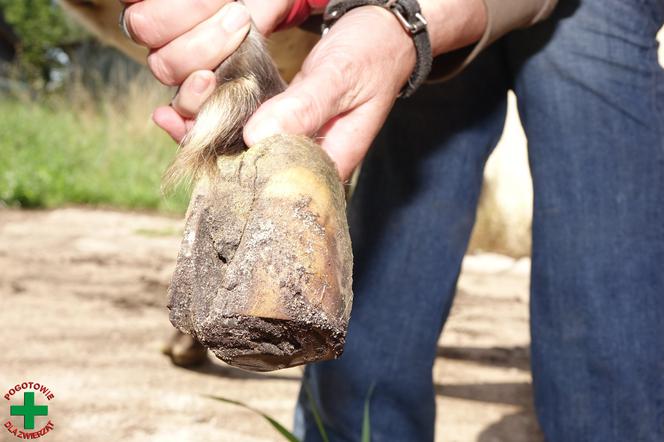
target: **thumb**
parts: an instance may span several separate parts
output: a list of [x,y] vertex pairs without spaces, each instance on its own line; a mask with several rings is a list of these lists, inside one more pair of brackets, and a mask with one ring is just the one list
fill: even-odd
[[267,137],[278,134],[287,134],[312,136],[330,120],[345,110],[341,105],[348,90],[346,82],[337,71],[326,66],[296,79],[287,90],[264,103],[250,119],[245,126],[244,137],[246,144],[250,146]]

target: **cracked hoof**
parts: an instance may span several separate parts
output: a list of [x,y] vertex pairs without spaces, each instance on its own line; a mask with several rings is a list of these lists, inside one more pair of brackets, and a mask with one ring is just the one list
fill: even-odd
[[342,351],[352,302],[352,253],[346,218],[344,192],[333,164],[320,147],[305,137],[274,136],[239,154],[219,157],[217,164],[218,175],[209,181],[200,183],[193,195],[188,212],[183,241],[169,294],[170,320],[176,328],[194,336],[226,363],[250,370],[265,371],[339,357]]

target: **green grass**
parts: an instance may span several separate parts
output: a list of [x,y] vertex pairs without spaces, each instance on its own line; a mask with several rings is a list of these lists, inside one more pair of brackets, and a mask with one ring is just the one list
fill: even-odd
[[[243,402],[219,396],[205,395],[209,398],[218,401],[242,407],[262,417],[279,433],[289,442],[301,442],[294,434],[287,430],[285,426],[270,416],[248,405]],[[305,390],[310,410],[313,415],[319,433],[323,442],[330,442],[320,414],[319,406],[314,398],[310,385],[305,378],[303,382],[303,386]],[[371,442],[371,428],[370,405],[375,385],[372,383],[366,396],[363,411],[363,416],[361,432],[361,442]]]
[[166,199],[160,192],[161,174],[173,157],[176,147],[174,142],[154,126],[149,117],[151,109],[157,100],[152,96],[141,96],[141,88],[138,84],[128,95],[133,97],[130,105],[122,105],[123,99],[92,100],[88,97],[66,101],[62,98],[42,102],[0,97],[0,205],[31,208],[51,208],[64,205],[89,205],[127,209],[143,209],[170,212],[182,212],[186,209],[187,194],[182,189]]

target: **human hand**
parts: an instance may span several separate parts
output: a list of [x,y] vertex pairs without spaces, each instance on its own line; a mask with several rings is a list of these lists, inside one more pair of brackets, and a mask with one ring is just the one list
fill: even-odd
[[[416,56],[413,42],[392,14],[380,7],[368,6],[354,9],[342,17],[314,49],[287,90],[264,104],[249,121],[244,130],[245,142],[250,145],[274,133],[304,134],[318,137],[322,146],[337,164],[341,177],[346,179],[360,162],[385,119],[396,97],[412,72]],[[171,0],[167,8],[158,0],[120,0],[131,5],[127,15],[138,16],[138,25],[129,23],[129,30],[136,40],[152,48],[149,64],[159,79],[168,84],[182,84],[171,106],[157,109],[153,115],[155,122],[179,142],[193,125],[193,118],[215,88],[215,78],[211,71],[239,46],[249,29],[249,10],[259,30],[265,34],[275,28],[289,12],[294,0],[272,0],[267,8],[263,0],[245,0],[248,10],[240,3],[227,0],[194,0],[208,5],[207,12],[191,14],[191,0]],[[434,56],[465,46],[479,39],[487,25],[486,10],[482,0],[419,0],[429,23],[429,33]],[[223,24],[227,20],[235,23],[235,31],[224,30]],[[130,11],[142,4],[145,10]]]
[[[384,122],[398,95],[413,72],[416,61],[415,44],[395,16],[384,8],[373,6],[354,8],[339,19],[306,59],[301,70],[286,91],[263,104],[245,126],[244,137],[246,144],[250,146],[263,138],[276,133],[288,133],[315,136],[336,164],[341,178],[347,180],[361,161]],[[483,0],[418,0],[428,23],[429,36],[434,56],[466,46],[478,40],[483,34],[487,24],[486,9]]]
[[416,59],[414,43],[391,12],[379,7],[369,6],[355,9],[343,16],[320,41],[305,61],[301,70],[286,91],[263,104],[245,126],[244,137],[246,144],[250,146],[268,136],[280,133],[314,136],[336,164],[342,180],[348,179],[362,159],[385,120],[394,102],[413,70]]
[[180,87],[170,106],[159,107],[153,114],[154,121],[174,138],[179,141],[192,126],[195,115],[216,86],[216,81],[213,71],[218,65],[237,49],[249,31],[251,19],[261,33],[268,34],[281,22],[292,6],[293,0],[245,0],[244,4],[230,0],[171,0],[167,2],[156,0],[121,0],[127,7],[124,16],[127,31],[134,41],[150,50],[147,63],[151,71],[159,81],[167,85]]

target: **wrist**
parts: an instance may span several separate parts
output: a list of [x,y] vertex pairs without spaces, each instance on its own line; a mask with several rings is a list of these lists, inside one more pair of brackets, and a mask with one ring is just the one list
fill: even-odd
[[393,13],[383,7],[375,6],[362,6],[348,12],[341,20],[353,20],[357,22],[358,28],[372,29],[369,38],[374,40],[375,52],[376,57],[389,61],[390,65],[385,67],[383,74],[393,73],[395,94],[399,94],[408,81],[415,67],[417,58],[416,49],[413,40]]
[[394,57],[399,82],[399,91],[401,91],[411,76],[415,68],[417,57],[416,47],[413,40],[393,13],[383,7],[369,7],[374,10],[376,14],[380,15],[385,22],[386,26],[389,26],[392,30],[393,41],[389,50],[390,55]]
[[388,71],[383,71],[383,75],[396,72],[403,73],[405,67],[410,68],[409,74],[402,83],[404,87],[399,91],[399,96],[408,97],[414,93],[424,80],[430,71],[432,57],[426,21],[416,0],[399,0],[395,1],[377,0],[333,0],[325,11],[323,30],[323,36],[339,21],[349,20],[345,17],[359,15],[361,11],[371,11],[374,17],[366,17],[361,21],[364,26],[363,32],[368,40],[378,40],[369,44],[379,56],[383,58],[388,65],[392,64],[393,68]]

